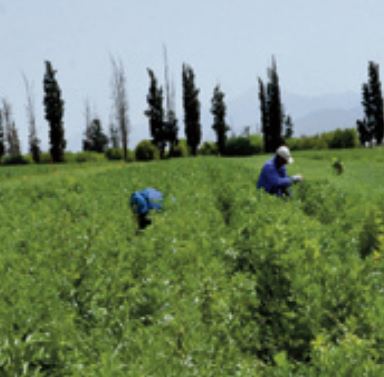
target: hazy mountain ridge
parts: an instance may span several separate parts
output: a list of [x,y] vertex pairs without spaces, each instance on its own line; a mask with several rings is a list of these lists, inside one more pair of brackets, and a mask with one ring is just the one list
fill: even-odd
[[[355,127],[356,120],[362,116],[363,109],[360,103],[361,99],[358,93],[350,92],[327,94],[316,96],[309,96],[290,93],[287,92],[282,94],[282,101],[285,112],[292,117],[294,124],[294,131],[296,136],[304,135],[308,135],[331,130],[338,128],[346,128]],[[237,133],[241,132],[245,126],[250,126],[252,131],[260,130],[260,114],[259,109],[258,90],[256,86],[248,90],[241,95],[227,102],[228,112],[228,121],[232,126],[233,130]]]

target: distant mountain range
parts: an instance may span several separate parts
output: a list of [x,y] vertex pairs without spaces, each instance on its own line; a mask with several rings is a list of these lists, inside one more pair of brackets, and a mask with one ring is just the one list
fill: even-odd
[[[286,113],[291,115],[294,125],[294,136],[310,135],[339,128],[348,128],[355,127],[356,120],[362,116],[362,107],[360,103],[361,99],[359,93],[349,92],[343,93],[314,96],[309,96],[286,93],[282,93],[282,101]],[[260,129],[260,119],[258,93],[257,87],[253,87],[236,98],[227,102],[228,114],[228,121],[235,133],[241,133],[245,126],[250,126],[252,132]],[[203,114],[203,124],[205,120],[212,123],[210,114]]]

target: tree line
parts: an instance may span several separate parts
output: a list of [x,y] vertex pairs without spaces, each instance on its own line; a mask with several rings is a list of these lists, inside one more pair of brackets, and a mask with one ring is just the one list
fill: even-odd
[[[82,146],[84,151],[104,152],[109,144],[114,149],[121,148],[123,152],[123,159],[128,160],[128,143],[130,128],[128,113],[127,85],[124,67],[121,61],[111,58],[112,72],[111,86],[112,90],[113,111],[109,126],[109,136],[104,131],[100,119],[92,114],[88,101],[85,106],[86,124]],[[147,67],[149,82],[147,98],[147,109],[143,112],[148,119],[151,142],[158,150],[161,158],[175,155],[179,140],[178,135],[179,127],[176,115],[174,86],[169,79],[166,49],[164,49],[164,88],[160,83],[153,70]],[[294,128],[291,116],[286,113],[282,103],[280,86],[276,60],[272,58],[271,66],[267,70],[267,80],[258,79],[258,91],[263,150],[268,153],[273,152],[293,136]],[[362,84],[362,103],[364,111],[364,118],[357,120],[357,130],[361,145],[373,145],[382,143],[384,135],[384,124],[383,101],[378,63],[370,61],[368,65],[368,81]],[[43,81],[45,118],[49,126],[49,151],[52,162],[63,162],[66,143],[63,120],[64,110],[64,101],[56,76],[57,71],[53,67],[50,61],[46,61]],[[196,85],[195,72],[191,66],[184,63],[182,67],[182,100],[184,115],[184,131],[187,145],[191,155],[196,156],[202,137],[200,111],[199,89]],[[23,161],[17,129],[13,119],[11,105],[7,99],[3,98],[0,105],[0,158],[4,157],[9,161],[15,163]],[[227,135],[230,128],[226,120],[227,107],[225,101],[225,94],[218,83],[213,89],[210,111],[213,117],[212,128],[216,135],[216,152],[220,155],[225,154]],[[35,105],[31,85],[25,76],[23,76],[27,99],[26,108],[29,129],[28,138],[29,151],[34,162],[39,163],[41,154],[40,143],[36,129]]]

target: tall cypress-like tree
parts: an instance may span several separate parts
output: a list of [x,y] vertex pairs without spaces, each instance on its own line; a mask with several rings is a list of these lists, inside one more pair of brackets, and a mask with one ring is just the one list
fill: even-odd
[[362,85],[362,103],[364,110],[364,118],[357,121],[357,128],[359,135],[360,141],[363,145],[367,143],[372,145],[374,141],[378,144],[382,143],[384,135],[384,123],[383,100],[380,77],[379,74],[379,65],[371,61],[368,64],[368,82]]
[[260,105],[261,125],[261,129],[263,136],[264,151],[268,151],[270,149],[269,147],[271,143],[270,138],[269,124],[268,115],[268,110],[266,93],[265,86],[262,80],[259,77],[258,81],[259,85],[259,99]]
[[186,140],[192,155],[196,156],[198,147],[201,141],[200,107],[200,103],[198,98],[199,90],[195,86],[195,76],[191,67],[183,63],[182,70],[183,96],[184,119]]
[[56,72],[52,67],[51,62],[45,61],[46,69],[43,83],[44,87],[44,95],[45,117],[49,124],[50,130],[49,129],[50,151],[53,162],[64,162],[64,152],[66,145],[66,141],[64,137],[63,115],[64,111],[64,102],[61,97],[61,91],[59,86],[55,77]]
[[0,159],[4,156],[5,152],[5,142],[4,125],[4,119],[2,110],[0,107]]
[[150,79],[150,83],[148,92],[147,97],[148,109],[143,113],[148,117],[150,130],[151,135],[153,144],[157,146],[160,152],[160,156],[163,157],[165,149],[166,142],[165,137],[164,120],[163,97],[163,93],[162,88],[158,86],[157,79],[153,71],[148,68],[147,71]]
[[40,153],[41,155],[40,146],[40,141],[37,135],[36,123],[35,108],[34,98],[33,94],[32,87],[25,75],[23,75],[23,79],[25,87],[27,99],[26,110],[29,127],[29,133],[28,138],[29,146],[29,150],[32,156],[33,161],[36,163],[40,163]]
[[383,104],[383,100],[379,70],[379,65],[373,62],[369,62],[368,73],[368,85],[373,116],[374,128],[374,136],[376,140],[377,144],[381,144],[383,140],[384,134],[384,121]]
[[218,150],[221,155],[224,154],[225,148],[226,138],[226,134],[229,129],[225,119],[226,113],[226,105],[224,99],[225,95],[223,91],[221,90],[220,85],[216,85],[214,89],[213,96],[211,100],[211,112],[213,116],[213,123],[212,127],[216,133]]
[[259,94],[262,129],[264,140],[265,152],[274,152],[283,142],[282,136],[284,113],[281,98],[278,73],[275,59],[273,57],[271,66],[268,70],[268,82],[266,87],[259,77]]
[[12,110],[11,105],[6,99],[2,99],[2,111],[4,123],[5,132],[5,136],[6,146],[5,151],[8,157],[12,159],[17,159],[21,157],[20,142],[17,131],[15,123],[12,116]]
[[279,78],[277,72],[277,68],[276,63],[274,58],[273,58],[271,67],[268,72],[269,82],[267,88],[268,101],[270,130],[271,134],[271,139],[270,152],[274,152],[282,143],[282,133],[283,111],[281,101],[280,89],[279,84]]
[[113,122],[114,121],[110,120],[109,131],[109,139],[111,146],[111,148],[117,149],[120,148],[120,142],[119,131],[117,127]]
[[126,162],[128,159],[128,139],[130,130],[128,114],[128,101],[126,87],[126,77],[124,67],[121,61],[118,61],[112,58],[111,57],[112,71],[112,94],[114,109],[114,113],[121,140],[121,144],[123,149],[124,159]]
[[178,129],[175,106],[175,95],[174,86],[170,84],[169,77],[169,72],[167,54],[167,50],[165,45],[163,49],[164,53],[164,69],[165,91],[165,105],[166,103],[165,112],[164,129],[165,139],[169,146],[169,155],[172,156],[175,147],[178,143]]

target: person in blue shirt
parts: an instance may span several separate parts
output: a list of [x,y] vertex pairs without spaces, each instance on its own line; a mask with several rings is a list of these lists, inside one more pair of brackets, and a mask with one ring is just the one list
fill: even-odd
[[140,230],[144,229],[151,224],[151,220],[148,217],[150,211],[153,210],[160,211],[162,208],[163,194],[159,191],[153,188],[149,187],[144,189],[140,191],[137,191],[131,194],[130,201],[131,207],[137,221],[138,227]]
[[286,169],[285,165],[293,163],[293,159],[288,147],[284,146],[280,146],[277,150],[275,156],[270,160],[266,162],[262,169],[258,179],[257,186],[258,189],[263,189],[267,192],[279,196],[290,196],[288,189],[293,183],[301,182],[304,178],[300,175],[296,175],[291,177],[287,175]]

